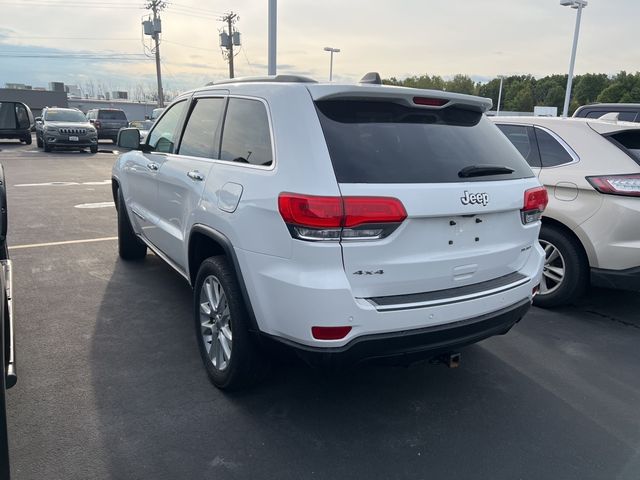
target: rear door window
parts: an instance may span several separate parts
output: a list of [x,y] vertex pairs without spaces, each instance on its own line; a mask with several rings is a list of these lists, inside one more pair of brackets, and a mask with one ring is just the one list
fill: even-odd
[[[315,102],[337,180],[341,183],[440,183],[515,179],[534,176],[532,171],[521,156],[517,155],[509,141],[482,113],[453,107],[438,109],[414,108],[387,101],[329,100]],[[512,173],[460,178],[459,172],[464,168],[477,165],[503,166],[512,169]]]
[[241,98],[230,98],[228,104],[222,137],[222,146],[220,156],[222,160],[265,166],[271,165],[273,160],[270,130],[268,116],[265,105],[261,101]]
[[215,159],[219,157],[219,139],[221,120],[224,111],[225,101],[223,98],[202,98],[196,100],[186,125],[179,149],[179,154],[198,157],[202,157]]
[[99,111],[98,118],[101,120],[121,120],[126,121],[127,119],[125,113],[122,111],[106,111],[102,110],[104,111]]
[[537,144],[533,127],[524,125],[503,125],[497,124],[498,128],[504,133],[509,140],[518,150],[523,157],[531,167],[537,168],[541,168],[541,162]]
[[535,128],[535,132],[537,139],[542,165],[542,167],[553,167],[565,164],[570,163],[574,160],[570,153],[561,145],[559,141],[546,131],[539,128]]
[[26,129],[30,128],[30,120],[26,109],[23,104],[17,103],[15,109],[16,116],[18,127],[22,129]]

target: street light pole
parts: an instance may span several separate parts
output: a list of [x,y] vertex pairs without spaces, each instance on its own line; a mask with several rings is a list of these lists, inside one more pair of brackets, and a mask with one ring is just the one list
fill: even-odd
[[503,84],[503,77],[500,77],[500,82],[498,99],[496,112],[496,116],[499,116],[500,112],[500,107],[502,94]]
[[277,0],[268,0],[268,75],[276,75],[276,55],[277,33]]
[[581,20],[582,9],[587,6],[588,2],[587,0],[560,0],[560,4],[563,6],[569,6],[577,11],[575,28],[572,48],[569,69],[564,103],[563,112],[563,118],[567,118],[570,101],[576,53]]
[[330,65],[329,82],[332,82],[332,77],[333,61],[333,57],[334,53],[339,53],[341,49],[329,47],[324,47],[324,51],[330,52]]

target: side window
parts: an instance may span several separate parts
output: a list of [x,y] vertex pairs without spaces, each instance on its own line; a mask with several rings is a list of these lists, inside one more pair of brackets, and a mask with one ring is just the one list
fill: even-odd
[[30,122],[28,114],[26,109],[24,105],[20,104],[16,104],[16,116],[19,128],[25,129],[30,127]]
[[537,168],[541,167],[540,155],[538,149],[534,131],[532,127],[523,125],[502,125],[498,124],[497,126],[517,149],[531,167]]
[[598,111],[591,111],[587,113],[586,118],[598,118],[607,113],[608,112]]
[[183,155],[210,158],[218,158],[219,136],[220,125],[225,103],[225,99],[221,98],[203,98],[196,101],[187,122],[179,148],[179,153]]
[[623,112],[619,112],[618,120],[621,121],[628,121],[632,122],[635,121],[636,117],[636,112],[630,111],[627,111]]
[[158,152],[167,153],[173,153],[175,145],[175,132],[187,103],[186,101],[181,101],[172,106],[160,120],[155,124],[153,129],[150,133],[148,139],[148,145]]
[[552,167],[572,162],[573,158],[561,144],[551,135],[545,131],[539,128],[535,128],[535,129],[541,160],[543,167]]
[[222,146],[220,157],[224,160],[267,166],[272,164],[272,148],[268,117],[265,105],[261,101],[236,98],[230,98],[228,105],[223,131]]

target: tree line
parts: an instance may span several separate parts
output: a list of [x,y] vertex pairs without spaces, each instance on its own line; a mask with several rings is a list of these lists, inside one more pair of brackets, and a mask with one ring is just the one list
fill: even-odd
[[[527,112],[532,112],[535,106],[556,106],[561,113],[563,107],[568,75],[553,74],[538,79],[530,75],[515,75],[503,77],[503,84],[501,110]],[[572,87],[570,109],[570,115],[581,105],[597,102],[616,103],[640,103],[640,72],[632,73],[622,71],[612,76],[600,73],[591,73],[575,76]],[[468,75],[458,74],[447,80],[437,75],[431,76],[426,74],[399,79],[393,77],[383,80],[384,84],[449,91],[459,93],[472,94],[492,98],[495,111],[498,100],[500,78],[495,78],[486,83],[474,82]]]

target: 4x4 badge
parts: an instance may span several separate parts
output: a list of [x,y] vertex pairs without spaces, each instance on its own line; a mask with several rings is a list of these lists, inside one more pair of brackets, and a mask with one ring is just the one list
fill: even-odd
[[489,198],[487,193],[469,193],[468,191],[464,191],[464,196],[460,198],[463,205],[476,204],[481,204],[484,206],[488,205]]
[[384,270],[368,271],[359,270],[352,273],[355,275],[380,275],[384,274]]

